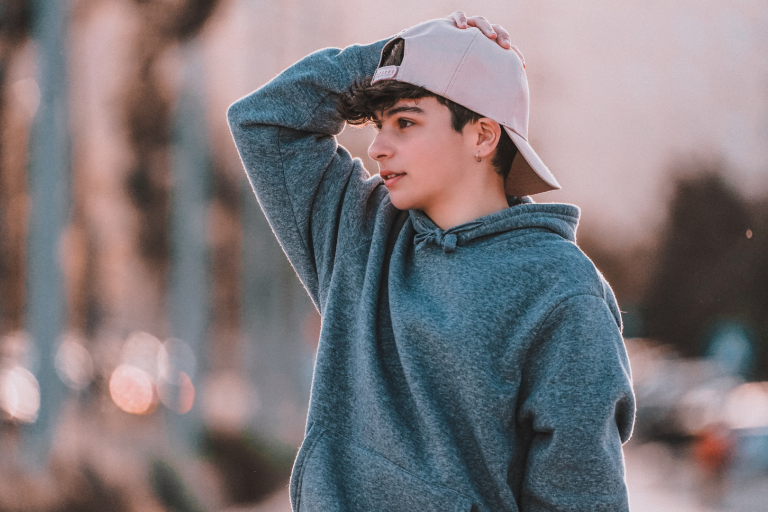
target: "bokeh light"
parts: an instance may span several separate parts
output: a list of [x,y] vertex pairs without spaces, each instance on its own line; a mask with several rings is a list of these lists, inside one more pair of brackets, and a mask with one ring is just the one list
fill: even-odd
[[725,411],[727,423],[733,428],[742,429],[768,427],[768,382],[752,382],[740,385],[733,389],[729,395]]
[[176,338],[171,338],[164,342],[158,349],[157,358],[158,374],[160,379],[168,380],[172,380],[174,372],[183,372],[190,376],[195,375],[196,365],[196,358],[192,349],[188,344],[181,340]]
[[172,338],[165,341],[159,348],[157,355],[158,379],[158,390],[161,402],[170,409],[180,414],[184,414],[190,411],[194,403],[195,391],[192,379],[196,369],[196,358],[192,349],[188,344],[178,338]]
[[112,373],[109,383],[109,390],[111,398],[118,407],[128,413],[141,415],[153,412],[157,405],[157,396],[152,376],[142,369],[129,364],[121,364]]
[[124,343],[122,350],[121,359],[123,363],[128,364],[141,369],[151,376],[152,381],[158,377],[158,356],[163,345],[158,338],[149,333],[141,331],[138,331],[131,334]]
[[65,337],[57,351],[55,359],[55,366],[57,373],[62,381],[69,387],[75,390],[81,390],[90,384],[93,376],[94,366],[93,361],[87,349],[82,345],[77,337],[70,335]]
[[37,418],[40,405],[40,391],[38,382],[34,375],[22,366],[18,365],[0,370],[0,407],[9,415],[16,420],[27,423],[33,423]]
[[194,403],[195,395],[195,389],[191,379],[185,372],[178,372],[176,385],[165,380],[158,388],[159,396],[162,403],[170,409],[180,414],[184,414],[190,411]]

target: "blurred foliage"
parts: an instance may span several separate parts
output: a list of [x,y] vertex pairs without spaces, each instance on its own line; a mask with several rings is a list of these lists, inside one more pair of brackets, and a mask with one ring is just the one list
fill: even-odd
[[151,465],[151,479],[153,488],[156,495],[164,506],[170,511],[175,512],[205,512],[205,510],[187,487],[183,480],[173,467],[164,461],[160,460],[154,460]]
[[31,18],[31,2],[28,0],[3,0],[0,4],[0,38],[3,46],[17,44],[24,40],[27,35],[29,29]]
[[202,454],[214,464],[221,474],[229,503],[242,504],[258,502],[285,484],[289,477],[295,456],[297,451],[295,447],[277,443],[277,441],[266,441],[247,433],[231,434],[208,431],[204,439]]
[[227,332],[237,332],[241,324],[241,290],[242,270],[240,256],[241,246],[242,221],[240,207],[240,186],[241,174],[230,172],[222,165],[214,160],[212,176],[212,202],[210,211],[213,223],[217,228],[213,234],[209,235],[211,239],[211,280],[213,296],[213,307],[212,327],[215,333]]
[[[24,174],[24,162],[14,162],[14,158],[8,158],[6,152],[20,151],[11,140],[7,104],[9,100],[7,69],[27,39],[31,24],[31,3],[27,0],[1,0],[0,5],[0,133],[4,136],[0,137],[0,297],[4,298],[0,305],[0,326],[5,330],[13,330],[20,329],[22,325],[24,294],[24,231],[21,226],[25,224],[24,198],[26,194],[26,178]],[[11,162],[21,164],[13,166]]]
[[153,26],[153,30],[159,33],[162,38],[167,40],[174,39],[181,41],[192,37],[200,31],[212,14],[220,0],[133,0],[136,4],[145,9],[148,15],[147,20]]
[[171,113],[173,109],[173,97],[163,82],[157,63],[168,48],[194,37],[203,27],[218,5],[218,0],[134,0],[142,19],[141,29],[138,33],[135,42],[136,72],[125,86],[123,116],[135,160],[134,166],[127,179],[126,188],[140,218],[140,227],[138,235],[138,247],[149,268],[154,270],[159,283],[164,283],[170,253],[168,223],[169,208],[170,170],[168,148],[171,138]]
[[71,474],[69,479],[71,483],[70,487],[71,491],[57,508],[53,512],[100,512],[104,511],[117,512],[130,512],[129,500],[123,491],[107,484],[99,473],[87,466],[75,471],[71,468],[67,469]]
[[703,356],[706,334],[714,324],[723,320],[735,320],[755,329],[760,341],[757,378],[768,378],[768,362],[764,348],[768,335],[768,217],[762,202],[749,202],[726,182],[720,169],[708,168],[690,178],[679,179],[675,184],[666,224],[643,303],[646,330],[649,336],[675,347],[685,356]]
[[610,245],[608,240],[594,235],[587,231],[579,232],[578,243],[579,247],[586,253],[609,282],[621,306],[622,312],[636,307],[641,302],[650,277],[649,270],[654,259],[656,247],[648,239],[637,245],[617,247]]

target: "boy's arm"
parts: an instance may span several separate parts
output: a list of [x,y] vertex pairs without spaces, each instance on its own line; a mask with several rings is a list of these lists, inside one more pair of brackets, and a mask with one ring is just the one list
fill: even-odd
[[344,216],[355,219],[351,224],[361,226],[385,195],[379,179],[371,179],[359,160],[353,160],[348,152],[337,144],[335,137],[345,125],[335,109],[337,94],[346,90],[354,80],[372,75],[377,66],[385,40],[364,46],[354,45],[344,49],[328,48],[311,54],[284,71],[269,83],[233,104],[228,111],[230,128],[251,184],[272,228],[300,278],[318,308],[320,290],[329,276],[337,246],[353,248],[357,244],[364,242],[362,233],[349,232],[343,241],[339,239],[339,226]]
[[617,321],[602,298],[591,295],[579,295],[568,299],[559,304],[546,320],[528,358],[523,381],[524,398],[518,411],[518,424],[532,436],[521,493],[521,512],[553,511],[617,512],[629,510],[624,474],[624,464],[621,446],[630,437],[634,419],[635,405],[628,359]]

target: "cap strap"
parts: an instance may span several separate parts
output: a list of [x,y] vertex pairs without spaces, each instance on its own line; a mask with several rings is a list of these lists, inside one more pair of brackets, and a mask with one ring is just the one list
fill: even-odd
[[375,73],[371,81],[371,84],[375,83],[381,80],[394,79],[397,75],[399,70],[399,66],[390,65],[378,68]]

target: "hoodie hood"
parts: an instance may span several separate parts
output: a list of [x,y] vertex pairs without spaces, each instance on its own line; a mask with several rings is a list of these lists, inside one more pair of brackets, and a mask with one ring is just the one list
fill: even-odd
[[443,230],[438,226],[421,210],[410,210],[409,215],[415,230],[414,243],[417,250],[431,244],[439,246],[447,253],[453,252],[456,248],[478,238],[520,229],[543,228],[552,231],[568,241],[575,242],[580,210],[575,205],[552,203],[536,204],[529,200],[469,222]]

